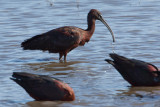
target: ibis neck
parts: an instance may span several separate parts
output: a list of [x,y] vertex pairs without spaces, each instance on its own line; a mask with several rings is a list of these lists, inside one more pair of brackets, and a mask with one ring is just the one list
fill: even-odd
[[88,33],[88,38],[92,38],[91,37],[93,34],[95,30],[95,21],[97,20],[93,19],[88,19],[88,28],[86,30]]

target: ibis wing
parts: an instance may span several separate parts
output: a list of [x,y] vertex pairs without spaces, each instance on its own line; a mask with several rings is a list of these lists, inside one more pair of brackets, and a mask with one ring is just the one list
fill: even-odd
[[50,52],[56,52],[63,51],[67,49],[72,48],[72,46],[78,45],[76,46],[78,46],[80,40],[78,39],[80,39],[77,32],[77,35],[76,32],[72,32],[66,31],[64,32],[60,30],[56,30],[56,29],[43,34],[35,36],[25,41],[21,44],[24,49],[37,50],[48,50]]
[[158,68],[157,68],[151,64],[148,63],[140,60],[133,59],[129,59],[125,57],[117,55],[118,54],[110,54],[110,56],[113,60],[114,61],[110,60],[107,59],[106,61],[114,66],[119,72],[123,77],[126,80],[131,84],[135,86],[145,86],[154,85],[155,83],[155,77],[157,77],[158,73],[157,73]]
[[54,77],[52,80],[52,78],[48,76],[38,75],[31,74],[27,73],[20,72],[20,73],[18,72],[14,72],[12,76],[14,78],[10,78],[13,80],[18,84],[23,87],[30,96],[37,100],[59,100],[63,97],[64,93],[64,92],[60,90],[57,84],[54,80],[56,79]]
[[64,92],[63,94],[63,91],[60,91],[60,90],[56,83],[51,79],[49,78],[47,79],[43,78],[45,79],[41,79],[44,77],[40,78],[40,80],[36,80],[28,81],[29,82],[27,86],[27,83],[24,87],[25,89],[30,95],[31,96],[36,99],[39,100],[46,100],[44,99],[51,100],[60,100],[63,96]]

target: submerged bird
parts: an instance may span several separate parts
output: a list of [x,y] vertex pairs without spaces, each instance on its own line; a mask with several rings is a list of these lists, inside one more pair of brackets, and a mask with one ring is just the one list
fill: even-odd
[[74,92],[72,88],[67,85],[69,84],[64,83],[61,81],[55,78],[52,78],[48,76],[43,75],[39,75],[33,74],[22,72],[14,72],[11,78],[14,81],[26,90],[26,91],[30,96],[36,100],[41,101],[52,101],[56,100],[65,101],[71,101],[75,100],[75,97]]
[[104,60],[106,61],[110,64],[113,65],[126,81],[127,81],[133,86],[153,86],[160,85],[160,70],[155,66],[149,63],[142,61],[134,59],[129,59],[125,57],[115,54],[110,54],[110,56],[113,60],[108,59]]
[[89,41],[93,34],[95,30],[95,21],[98,20],[99,20],[107,27],[111,34],[113,39],[113,43],[115,40],[114,35],[111,29],[107,23],[106,23],[102,17],[100,12],[99,11],[95,9],[91,9],[89,13],[88,14],[87,20],[88,22],[88,27],[86,30],[76,27],[70,26],[66,26],[55,29],[52,30],[42,34],[38,35],[35,36],[22,42],[21,47],[23,47],[24,50],[39,50],[48,51],[51,53],[59,53],[59,61],[64,55],[64,61],[66,61],[66,59],[67,53],[68,53],[75,48],[79,46],[82,46],[86,43],[84,42],[89,42]]

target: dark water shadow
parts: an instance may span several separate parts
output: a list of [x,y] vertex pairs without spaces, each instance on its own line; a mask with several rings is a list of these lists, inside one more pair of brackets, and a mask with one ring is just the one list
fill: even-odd
[[27,102],[26,105],[28,105],[30,107],[59,107],[63,105],[61,104],[67,103],[71,103],[71,102],[57,101],[29,101],[31,102]]
[[131,97],[146,98],[155,98],[159,97],[160,99],[160,86],[155,86],[157,87],[129,87],[128,90],[122,91],[122,92],[117,94],[117,96],[121,96],[125,97],[126,96]]
[[57,59],[48,57],[48,58],[39,59],[33,58],[21,58],[13,60],[10,60],[10,62],[23,63],[32,63],[45,62],[53,62],[57,61]]

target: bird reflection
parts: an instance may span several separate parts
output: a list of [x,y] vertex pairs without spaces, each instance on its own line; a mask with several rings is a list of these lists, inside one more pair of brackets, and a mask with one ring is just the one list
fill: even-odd
[[75,65],[80,63],[84,63],[85,62],[77,61],[71,61],[66,63],[56,62],[41,62],[31,63],[27,63],[23,64],[22,71],[26,71],[31,73],[36,71],[37,73],[37,71],[48,72],[52,72],[56,73],[53,75],[68,75],[69,71],[70,71],[70,72],[75,70],[77,68],[75,68],[76,66]]
[[[64,101],[29,101],[31,102],[27,102],[26,105],[28,105],[30,107],[59,107],[62,103],[63,105]],[[68,103],[69,103],[69,102],[68,101]]]

